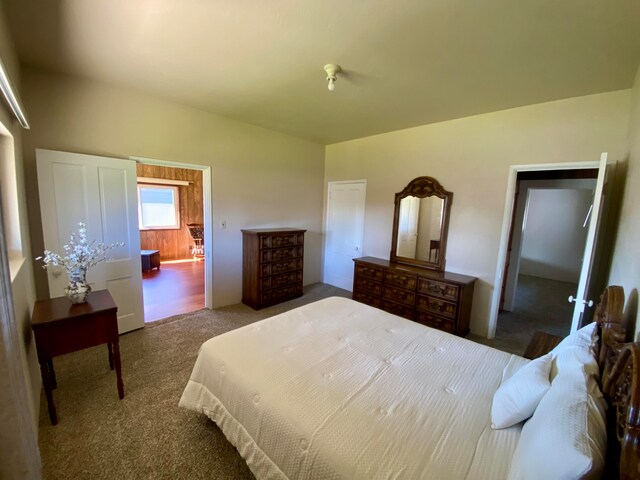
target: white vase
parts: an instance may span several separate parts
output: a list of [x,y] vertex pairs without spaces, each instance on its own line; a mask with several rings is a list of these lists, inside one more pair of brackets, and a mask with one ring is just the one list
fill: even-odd
[[67,273],[69,276],[69,285],[65,288],[65,292],[72,304],[78,304],[85,303],[91,291],[91,287],[86,281],[86,269],[78,269]]

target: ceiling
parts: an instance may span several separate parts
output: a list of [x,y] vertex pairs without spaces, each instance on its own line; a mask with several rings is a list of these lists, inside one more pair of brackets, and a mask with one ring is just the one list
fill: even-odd
[[[24,64],[140,90],[231,118],[327,144],[430,123],[558,99],[629,88],[640,63],[640,0],[277,0],[134,0],[3,0],[20,59]],[[324,64],[337,63],[344,67],[333,92],[327,91]]]

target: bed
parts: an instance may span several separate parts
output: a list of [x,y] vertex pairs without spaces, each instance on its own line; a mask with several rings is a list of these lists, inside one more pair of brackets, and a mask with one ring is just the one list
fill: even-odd
[[[203,344],[179,405],[204,414],[216,422],[259,479],[372,478],[488,479],[527,478],[527,473],[513,471],[514,458],[527,465],[522,445],[539,437],[533,432],[523,434],[523,427],[538,420],[499,429],[492,428],[492,405],[496,391],[530,361],[409,321],[349,299],[332,297],[212,338]],[[620,291],[607,289],[598,310],[594,338],[602,340],[602,348],[596,345],[597,373],[605,369],[610,403],[620,402],[625,411],[630,381],[621,389],[621,379],[627,379],[629,368],[613,364],[620,356],[625,365],[634,363],[634,349],[623,349],[624,330],[621,325]],[[588,475],[602,474],[597,465]],[[628,430],[622,421],[623,433]]]

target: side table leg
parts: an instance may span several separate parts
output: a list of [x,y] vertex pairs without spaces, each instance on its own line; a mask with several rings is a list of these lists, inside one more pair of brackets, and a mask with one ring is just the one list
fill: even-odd
[[47,365],[50,377],[52,389],[56,389],[57,387],[57,382],[53,364],[53,362],[52,358],[48,360]]
[[120,357],[119,342],[116,340],[113,344],[113,351],[115,364],[115,368],[117,376],[117,383],[119,398],[122,399],[124,398],[124,389],[121,372],[121,362]]
[[113,350],[113,346],[111,342],[108,342],[107,345],[108,348],[109,364],[111,370],[114,370],[114,363]]
[[42,360],[40,363],[40,367],[44,390],[47,401],[49,417],[52,425],[56,425],[58,423],[57,416],[52,394],[50,377],[48,369],[48,364],[49,360]]

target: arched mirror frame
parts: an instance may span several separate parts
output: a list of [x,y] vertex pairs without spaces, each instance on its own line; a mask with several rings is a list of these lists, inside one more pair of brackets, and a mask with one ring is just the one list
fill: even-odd
[[[392,235],[392,246],[390,256],[390,260],[393,262],[420,266],[436,270],[444,270],[448,229],[449,221],[449,217],[453,193],[445,190],[439,182],[435,178],[427,176],[415,177],[402,191],[395,194],[395,204]],[[397,255],[398,242],[398,233],[400,213],[400,203],[402,199],[410,196],[424,198],[434,196],[441,198],[444,202],[441,225],[440,238],[440,250],[435,261],[427,261],[418,259],[403,257]]]

